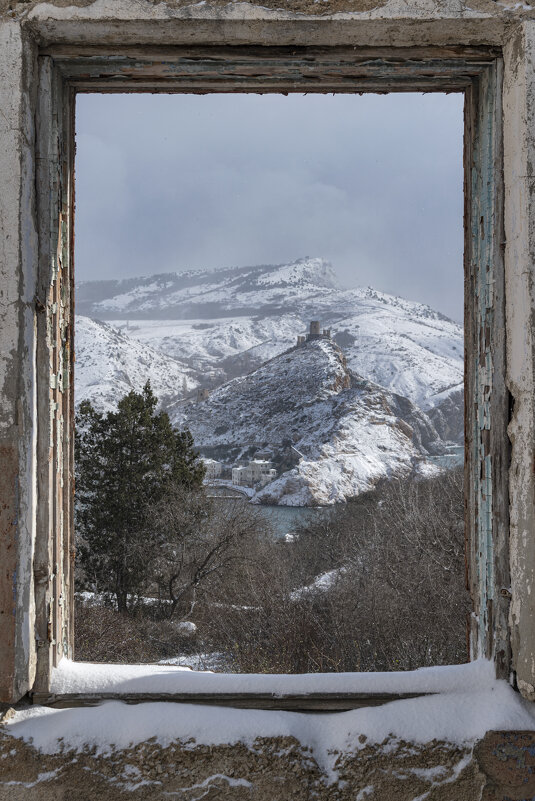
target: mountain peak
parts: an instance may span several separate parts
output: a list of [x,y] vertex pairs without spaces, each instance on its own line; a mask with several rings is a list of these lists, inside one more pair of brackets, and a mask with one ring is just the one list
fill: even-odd
[[304,257],[288,264],[278,265],[258,277],[258,285],[265,286],[296,287],[301,286],[327,288],[337,288],[338,284],[336,276],[331,263],[322,258],[317,258]]

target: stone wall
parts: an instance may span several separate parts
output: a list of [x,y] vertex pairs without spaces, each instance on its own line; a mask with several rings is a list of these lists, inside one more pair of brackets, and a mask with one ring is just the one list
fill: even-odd
[[244,744],[210,746],[176,741],[164,747],[149,740],[132,748],[99,754],[94,749],[64,750],[52,755],[41,754],[28,745],[3,733],[0,726],[0,801],[71,801],[105,801],[126,798],[136,801],[158,801],[175,797],[187,801],[227,798],[246,801],[422,801],[528,801],[535,795],[535,735],[529,733],[493,732],[474,744],[462,746],[436,741],[421,745],[390,738],[379,744],[361,743],[358,751],[337,754],[334,772],[327,774],[317,763],[313,751],[305,749],[292,737],[258,739],[251,747]]
[[395,741],[365,747],[356,754],[339,754],[336,777],[327,777],[314,759],[314,754],[304,750],[295,738],[258,739],[252,748],[242,744],[222,746],[198,746],[175,743],[164,748],[150,741],[124,751],[114,751],[104,756],[86,751],[67,751],[53,755],[39,754],[30,746],[5,735],[0,739],[0,801],[51,801],[60,798],[93,801],[123,798],[156,801],[174,796],[185,801],[203,798],[228,798],[261,801],[308,801],[313,798],[329,801],[395,801],[410,801],[423,796],[430,801],[473,801],[480,798],[485,780],[470,749],[436,742],[421,746]]

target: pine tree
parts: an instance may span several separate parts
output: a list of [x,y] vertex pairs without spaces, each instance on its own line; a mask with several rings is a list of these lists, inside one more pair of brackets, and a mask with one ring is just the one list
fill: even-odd
[[191,432],[174,430],[166,412],[156,412],[157,401],[148,381],[140,394],[132,391],[120,400],[116,412],[98,413],[87,400],[80,404],[77,423],[76,442],[76,521],[80,563],[87,579],[98,591],[115,595],[119,611],[127,611],[129,598],[139,594],[147,582],[151,551],[150,523],[147,510],[163,499],[172,487],[177,485],[193,489],[201,487],[205,469],[194,449]]

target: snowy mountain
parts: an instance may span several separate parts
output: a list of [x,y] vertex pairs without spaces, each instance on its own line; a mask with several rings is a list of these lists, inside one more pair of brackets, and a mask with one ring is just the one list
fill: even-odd
[[322,290],[336,289],[336,277],[330,263],[318,258],[305,258],[286,265],[264,265],[207,271],[197,270],[116,281],[82,282],[77,287],[77,308],[80,313],[101,319],[112,319],[118,316],[133,319],[210,319],[214,317],[259,315],[263,316],[276,314],[306,298],[312,298]]
[[195,402],[178,402],[168,408],[174,424],[190,428],[200,452],[230,464],[253,454],[258,449],[270,449],[281,476],[254,496],[257,501],[290,505],[321,505],[343,500],[371,488],[382,478],[433,469],[425,460],[426,456],[443,452],[443,444],[428,417],[408,400],[358,376],[348,367],[341,349],[328,338],[309,342],[279,355],[248,375],[236,378],[213,391],[207,399]]
[[106,323],[77,315],[76,322],[75,394],[77,403],[85,399],[90,400],[99,411],[109,411],[116,406],[117,400],[133,389],[139,391],[149,379],[153,390],[164,406],[168,400],[186,395],[198,385],[189,368],[161,352],[139,342]]
[[[227,470],[238,461],[250,459],[258,450],[270,450],[279,477],[255,495],[256,500],[289,505],[327,504],[369,489],[382,477],[435,469],[426,459],[443,451],[445,442],[463,440],[463,328],[425,305],[365,288],[347,289],[338,286],[331,266],[321,259],[302,259],[288,264],[169,274],[124,281],[89,282],[78,286],[77,309],[99,319],[77,316],[76,401],[88,397],[100,410],[109,410],[131,388],[139,390],[148,379],[176,425],[189,426],[203,455],[221,460]],[[332,336],[296,347],[297,337],[305,334],[312,319],[331,332]],[[208,398],[197,400],[197,389],[209,390]]]
[[345,317],[336,321],[332,327],[335,338],[347,354],[348,363],[356,372],[410,399],[425,410],[443,402],[449,395],[463,387],[464,363],[463,328],[423,304],[408,301],[369,289],[344,292],[346,302],[351,298],[353,311]]
[[317,319],[331,331],[347,357],[349,366],[360,375],[408,398],[426,410],[441,404],[451,396],[458,398],[463,384],[463,328],[427,306],[369,289],[344,289],[338,286],[331,266],[323,260],[306,258],[289,264],[188,272],[117,281],[83,283],[78,288],[77,309],[100,319],[112,320],[120,326],[130,319],[130,336],[188,365],[205,385],[215,386],[230,378],[247,373],[295,344],[297,335],[305,332],[311,319]]

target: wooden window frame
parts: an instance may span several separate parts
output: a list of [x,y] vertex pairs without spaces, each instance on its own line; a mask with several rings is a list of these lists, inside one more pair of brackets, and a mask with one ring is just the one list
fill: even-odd
[[[37,670],[33,688],[34,700],[68,706],[69,699],[50,696],[51,671],[63,657],[72,657],[74,604],[73,459],[74,405],[73,393],[74,327],[73,250],[74,170],[74,111],[77,92],[165,92],[346,93],[422,91],[465,92],[464,194],[465,198],[465,509],[467,552],[467,578],[474,603],[470,633],[472,659],[482,655],[495,661],[498,678],[508,678],[512,668],[507,595],[500,590],[509,586],[508,439],[509,397],[505,384],[505,308],[503,244],[503,187],[502,54],[497,47],[385,48],[292,46],[268,47],[245,45],[104,47],[60,44],[39,49],[38,67],[36,150],[37,175],[36,208],[38,239],[37,346],[37,533],[34,563]],[[397,696],[345,697],[324,696],[316,699],[294,696],[274,702],[255,693],[232,700],[224,696],[176,696],[170,699],[275,708],[345,708],[383,702]],[[84,703],[94,703],[98,698],[85,697]]]

